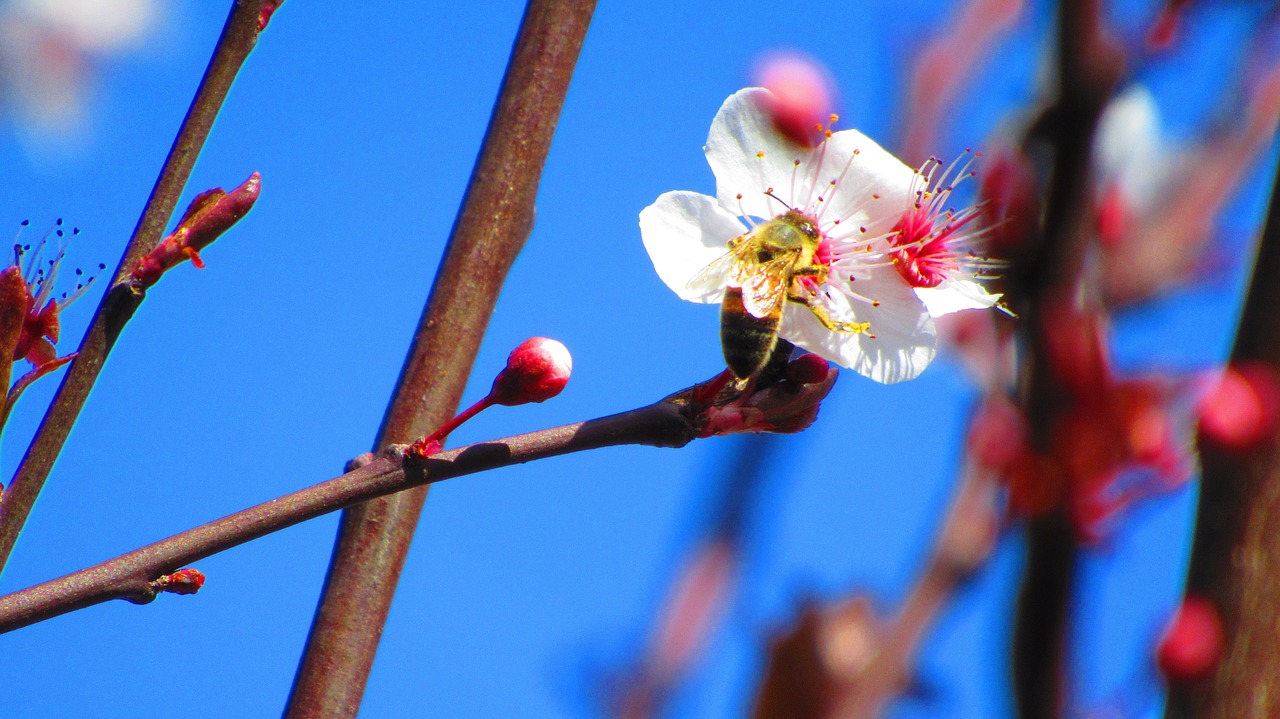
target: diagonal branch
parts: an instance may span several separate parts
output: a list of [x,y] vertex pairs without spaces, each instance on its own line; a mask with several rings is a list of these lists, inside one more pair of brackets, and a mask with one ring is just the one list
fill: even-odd
[[[700,415],[690,402],[691,389],[645,407],[598,419],[477,444],[442,452],[419,461],[404,455],[404,444],[392,447],[370,463],[341,476],[214,521],[95,566],[0,598],[0,632],[6,632],[65,613],[116,598],[145,604],[155,597],[151,581],[190,563],[310,519],[378,497],[455,477],[574,452],[628,444],[668,447],[681,447],[699,435]],[[824,394],[828,387],[810,390]]]
[[362,466],[332,480],[256,506],[183,533],[89,569],[0,598],[0,632],[9,631],[63,613],[117,598],[142,603],[152,600],[159,585],[156,579],[172,573],[183,565],[312,518],[382,496],[453,477],[578,451],[629,444],[679,448],[694,439],[745,432],[799,432],[816,418],[819,406],[836,381],[838,371],[831,369],[823,380],[807,384],[786,380],[742,394],[730,389],[715,395],[727,372],[642,408],[589,421],[478,444],[425,457],[417,453],[417,445],[393,445]]
[[127,279],[139,260],[158,244],[216,117],[243,62],[254,47],[261,29],[264,9],[277,7],[279,0],[236,0],[203,78],[133,234],[114,273],[113,279],[90,323],[77,353],[11,482],[0,498],[0,572],[4,567],[21,530],[119,334],[146,296]]
[[[374,447],[417,438],[450,419],[458,404],[504,279],[531,230],[539,180],[568,86],[594,7],[594,0],[529,0],[482,147],[429,298]],[[290,717],[355,716],[426,495],[426,486],[344,511],[326,582],[284,715]]]

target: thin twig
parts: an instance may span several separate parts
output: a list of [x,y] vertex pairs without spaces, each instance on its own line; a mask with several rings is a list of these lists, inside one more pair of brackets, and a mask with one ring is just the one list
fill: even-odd
[[[1202,438],[1199,449],[1202,468],[1196,528],[1186,590],[1210,599],[1218,608],[1227,638],[1224,655],[1211,677],[1201,682],[1171,686],[1166,716],[1190,719],[1264,719],[1280,715],[1280,643],[1276,643],[1280,614],[1280,437],[1273,437],[1250,451],[1227,451]],[[1232,363],[1262,363],[1274,373],[1280,373],[1280,284],[1274,279],[1280,271],[1280,175],[1278,169],[1231,358]]]
[[[594,7],[594,0],[530,0],[523,19],[478,160],[410,350],[375,444],[375,449],[419,437],[448,420],[456,410],[503,281],[532,228],[538,184],[571,77]],[[356,715],[426,493],[426,486],[344,511],[323,593],[285,711],[285,717],[347,717]]]
[[[114,599],[145,603],[155,597],[151,581],[199,559],[333,511],[375,498],[455,477],[569,453],[628,444],[668,447],[682,447],[700,434],[703,416],[691,399],[698,388],[691,388],[642,408],[589,421],[519,435],[442,452],[421,460],[407,459],[394,447],[364,466],[330,480],[228,516],[78,572],[0,598],[0,632],[6,632],[74,610]],[[824,393],[831,387],[829,381],[825,388],[814,385],[803,391]]]
[[278,0],[236,0],[202,80],[132,236],[113,275],[113,279],[91,321],[80,347],[12,480],[0,500],[0,573],[5,565],[20,532],[122,328],[134,314],[146,295],[127,280],[136,263],[157,245],[174,210],[196,160],[239,69],[258,40],[260,19],[264,6],[277,6]]

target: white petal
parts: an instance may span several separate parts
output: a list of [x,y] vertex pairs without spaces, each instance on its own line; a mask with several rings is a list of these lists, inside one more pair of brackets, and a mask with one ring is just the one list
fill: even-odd
[[948,279],[933,288],[916,288],[916,293],[924,303],[931,317],[937,317],[961,310],[990,308],[998,302],[1001,297],[1000,293],[990,294],[982,284],[972,280]]
[[1093,158],[1102,182],[1117,182],[1132,203],[1145,207],[1154,202],[1159,192],[1160,183],[1168,174],[1163,170],[1169,159],[1161,139],[1161,121],[1158,105],[1148,89],[1141,85],[1133,85],[1108,104],[1100,118],[1094,144]]
[[747,231],[746,227],[733,215],[718,206],[714,198],[693,191],[666,192],[640,213],[639,221],[643,242],[657,273],[665,284],[685,300],[706,303],[721,302],[725,280],[709,272],[691,285],[691,281],[727,252],[729,241]]
[[809,309],[796,303],[788,304],[779,334],[797,345],[881,383],[888,384],[915,378],[928,366],[936,354],[936,332],[933,321],[910,287],[891,270],[854,282],[854,287],[860,294],[880,301],[879,307],[856,301],[831,290],[827,306],[833,319],[848,322],[871,322],[870,333],[859,334],[834,332],[825,329]]
[[[818,190],[824,200],[821,210],[822,226],[829,231],[833,229],[827,224],[840,219],[843,225],[848,218],[856,218],[857,224],[867,227],[869,236],[888,232],[912,203],[911,184],[915,172],[875,142],[857,130],[843,130],[833,134],[815,154],[814,162],[821,162],[820,168],[808,170],[816,178]],[[833,188],[830,183],[834,180],[838,182]]]
[[769,92],[761,88],[746,88],[735,93],[724,102],[713,121],[704,150],[717,181],[717,197],[722,205],[734,212],[761,218],[770,218],[785,211],[785,207],[764,194],[769,190],[790,205],[796,206],[796,196],[807,198],[808,188],[794,184],[803,184],[803,173],[798,172],[795,162],[808,162],[811,151],[787,139],[778,132],[765,108]]

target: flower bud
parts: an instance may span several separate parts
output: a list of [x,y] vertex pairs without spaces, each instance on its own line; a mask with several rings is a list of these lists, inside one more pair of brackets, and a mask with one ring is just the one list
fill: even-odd
[[283,0],[266,0],[262,5],[259,12],[258,25],[259,32],[265,30],[273,14],[283,2]]
[[195,594],[201,589],[205,581],[205,576],[199,569],[187,568],[162,576],[151,583],[153,589],[157,592],[165,592],[183,595]]
[[1274,433],[1280,416],[1280,383],[1270,369],[1260,364],[1252,363],[1228,367],[1201,399],[1198,406],[1200,432],[1205,438],[1226,449],[1240,451],[1248,449]]
[[527,340],[512,351],[508,358],[507,365],[495,378],[489,397],[492,403],[511,406],[545,401],[559,394],[568,382],[572,368],[571,354],[563,344],[555,340],[543,337],[535,337]]
[[1157,665],[1162,675],[1170,682],[1192,681],[1206,677],[1221,659],[1224,647],[1224,630],[1217,609],[1207,599],[1196,596],[1188,596],[1178,610],[1157,647],[1156,656]]
[[815,60],[799,54],[779,54],[765,59],[760,64],[756,73],[757,84],[769,90],[773,98],[768,110],[778,131],[794,142],[807,147],[813,147],[821,141],[823,129],[833,110],[832,84],[826,71]]
[[254,172],[246,181],[229,193],[218,187],[204,192],[194,199],[179,222],[177,228],[137,264],[132,272],[132,279],[144,288],[154,285],[165,271],[188,259],[198,268],[204,267],[200,252],[245,216],[255,203],[260,193],[261,181],[259,173]]

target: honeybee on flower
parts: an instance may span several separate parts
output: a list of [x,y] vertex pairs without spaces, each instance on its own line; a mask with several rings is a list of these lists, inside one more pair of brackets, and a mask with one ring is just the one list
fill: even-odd
[[[858,131],[824,128],[813,145],[799,143],[780,132],[768,110],[777,104],[769,90],[748,87],[727,98],[714,119],[704,151],[717,179],[716,198],[689,191],[666,192],[639,214],[642,239],[661,280],[684,300],[722,304],[722,336],[727,364],[739,378],[753,374],[777,336],[879,382],[892,383],[916,377],[937,353],[933,314],[995,304],[957,247],[973,237],[960,231],[977,213],[942,209],[952,187],[932,188],[933,167],[913,170]],[[931,278],[928,283],[910,282],[901,270],[904,260],[922,262]]]

